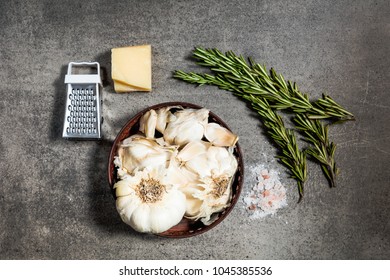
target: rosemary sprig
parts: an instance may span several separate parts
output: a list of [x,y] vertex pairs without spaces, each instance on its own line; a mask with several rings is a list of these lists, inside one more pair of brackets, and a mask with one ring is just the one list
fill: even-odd
[[[210,84],[229,91],[251,102],[253,108],[265,119],[264,124],[272,132],[272,127],[267,122],[266,114],[273,110],[286,110],[297,115],[294,120],[299,130],[305,135],[305,140],[312,144],[305,152],[311,156],[319,162],[331,186],[335,186],[335,177],[338,171],[334,161],[335,146],[333,142],[329,142],[327,133],[328,127],[319,122],[320,119],[326,119],[342,121],[355,119],[353,115],[325,94],[315,102],[310,102],[307,94],[302,94],[295,83],[286,82],[283,76],[278,74],[272,69],[267,73],[266,67],[256,63],[249,58],[249,65],[242,56],[238,56],[230,51],[225,54],[216,49],[195,48],[194,57],[198,60],[198,64],[211,68],[215,75],[206,74],[188,73],[181,71],[175,71],[174,77],[199,85]],[[291,146],[281,145],[276,140],[276,135],[271,132],[271,136],[278,144],[284,154],[289,154],[289,158],[294,158]],[[286,134],[294,134],[285,128],[284,124],[278,127]],[[293,175],[295,166],[282,161],[290,170]],[[256,107],[256,102],[266,101]],[[288,142],[296,145],[296,140]],[[303,194],[303,184],[299,195]],[[294,176],[298,181],[301,176]]]
[[229,51],[224,54],[217,49],[211,49],[195,48],[193,55],[197,60],[199,65],[210,67],[213,72],[218,73],[222,73],[224,77],[235,83],[239,83],[241,87],[245,88],[246,94],[260,95],[267,99],[271,104],[272,108],[279,110],[283,110],[288,109],[293,112],[298,113],[306,113],[310,119],[326,119],[335,118],[338,120],[353,120],[354,116],[331,98],[326,95],[312,104],[309,100],[308,95],[300,92],[296,84],[289,81],[286,82],[282,75],[278,75],[272,67],[268,75],[266,67],[256,63],[250,58],[248,64],[244,58],[235,54],[234,52]]
[[[304,113],[296,113],[294,120],[296,124],[296,128],[300,130],[304,135],[306,141],[313,145],[305,150],[306,153],[319,162],[325,176],[329,182],[329,187],[335,187],[336,185],[335,179],[338,172],[334,159],[335,150],[336,146],[333,142],[329,142],[328,137],[328,127],[320,123],[318,119],[311,119]],[[249,100],[257,96],[253,94],[247,94],[246,87],[236,85],[233,81],[228,81],[218,73],[215,77],[209,74],[185,73],[181,71],[175,71],[175,77],[179,78],[191,83],[195,83],[201,85],[205,84],[218,86],[219,88],[234,92],[234,94],[242,97],[247,100]],[[278,145],[282,150],[286,147]],[[293,168],[286,164],[285,164],[290,170]],[[276,108],[269,105],[269,109]],[[278,103],[281,107],[284,104]],[[262,95],[257,95],[258,97]],[[257,110],[260,115],[259,110]]]
[[245,95],[244,98],[250,102],[252,107],[263,119],[263,123],[266,128],[268,133],[273,139],[281,150],[283,152],[276,157],[289,169],[291,173],[290,176],[296,180],[298,188],[299,198],[298,202],[300,202],[304,194],[304,184],[307,178],[307,174],[306,157],[305,153],[300,150],[297,144],[296,138],[293,130],[286,128],[282,119],[274,110],[272,110],[266,99],[249,95]]
[[239,95],[250,103],[252,107],[262,118],[263,123],[267,130],[267,132],[282,152],[277,157],[290,171],[290,176],[296,180],[298,189],[299,197],[298,203],[302,200],[304,193],[304,184],[307,178],[306,154],[300,150],[297,144],[296,137],[293,130],[286,128],[282,119],[263,97],[247,94],[241,89],[230,83],[228,83],[219,75],[214,76],[208,74],[186,73],[182,71],[175,71],[175,77],[181,79],[190,83],[194,83],[200,85],[216,85],[223,89],[234,92],[234,94]]
[[324,125],[319,122],[319,120],[314,120],[310,119],[304,114],[297,114],[293,120],[295,123],[297,128],[301,130],[305,136],[306,141],[312,144],[312,146],[308,147],[305,151],[307,154],[314,158],[320,163],[322,171],[328,180],[330,187],[335,187],[336,185],[335,181],[336,177],[339,172],[335,162],[334,157],[336,146],[333,142],[329,142],[328,137],[328,125]]

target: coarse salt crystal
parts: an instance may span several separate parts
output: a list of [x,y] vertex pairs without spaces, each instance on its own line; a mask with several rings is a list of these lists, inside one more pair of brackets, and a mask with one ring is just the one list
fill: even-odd
[[273,215],[281,208],[287,206],[286,194],[286,190],[279,180],[277,171],[273,170],[269,170],[265,168],[258,170],[260,168],[255,168],[257,182],[256,183],[246,197],[243,199],[248,213],[249,213],[251,218],[259,218],[264,217],[269,215]]

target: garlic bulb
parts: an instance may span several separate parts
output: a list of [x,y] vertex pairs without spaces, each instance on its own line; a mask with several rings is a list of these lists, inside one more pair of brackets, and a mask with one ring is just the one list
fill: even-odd
[[185,212],[186,206],[186,200],[184,194],[180,191],[169,180],[166,169],[162,168],[154,168],[154,169],[139,171],[132,176],[128,176],[124,179],[117,182],[114,186],[117,198],[116,202],[116,206],[122,220],[136,230],[140,232],[160,233],[167,230],[180,222]]
[[232,178],[224,177],[214,177],[216,178],[208,177],[203,178],[203,183],[194,188],[194,187],[183,190],[186,196],[186,211],[185,216],[190,219],[195,220],[199,219],[206,225],[211,224],[214,220],[215,214],[221,212],[230,205]]
[[165,140],[169,143],[177,145],[182,146],[192,141],[201,140],[204,135],[205,128],[208,122],[209,110],[205,109],[184,109],[178,111],[174,113],[175,118],[167,124],[163,134]]
[[233,181],[233,177],[237,169],[238,164],[236,159],[230,150],[224,147],[220,147],[210,146],[206,152],[199,154],[186,162],[185,167],[192,172],[198,175],[199,184],[191,186],[181,190],[185,193],[187,201],[186,217],[195,220],[200,219],[204,224],[208,224],[212,222],[212,214],[220,212],[229,206],[229,202],[231,197],[231,185]]

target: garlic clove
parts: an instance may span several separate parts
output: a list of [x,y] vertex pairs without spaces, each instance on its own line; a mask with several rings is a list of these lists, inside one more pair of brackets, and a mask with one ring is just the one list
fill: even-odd
[[218,176],[219,175],[224,174],[229,177],[233,176],[237,170],[238,164],[236,157],[233,155],[233,151],[228,149],[224,147],[211,146],[207,152],[207,156],[210,167],[214,176]]
[[181,189],[184,194],[185,194],[186,200],[186,207],[185,216],[188,218],[193,219],[193,217],[197,217],[200,213],[203,202],[203,201],[195,197],[194,196],[195,193],[202,192],[204,191],[204,188],[199,185],[195,186],[194,186],[183,188]]
[[207,140],[211,142],[213,145],[218,146],[230,147],[235,145],[236,144],[238,140],[238,136],[234,134],[230,131],[224,127],[216,123],[208,123],[205,129],[205,134],[204,134]]
[[[185,176],[190,174],[189,173],[185,173],[185,170],[181,168],[176,164],[173,164],[171,161],[170,166],[168,169],[167,176],[169,179],[169,183],[179,188],[187,185],[189,182],[191,178],[191,177]],[[193,179],[194,177],[194,176],[192,177]]]
[[114,159],[114,164],[117,168],[117,174],[118,178],[123,179],[125,179],[128,174],[127,170],[123,167],[121,157],[119,156],[115,156]]
[[165,140],[169,143],[178,145],[182,147],[186,144],[192,141],[200,140],[203,138],[205,126],[207,125],[209,112],[207,109],[201,109],[197,110],[193,109],[185,109],[175,112],[174,114],[176,118],[168,123],[163,135]]
[[121,212],[126,208],[129,206],[135,205],[134,201],[132,200],[130,196],[125,196],[121,197],[117,197],[116,202],[116,206],[119,212]]
[[177,117],[177,120],[174,120],[179,122],[196,121],[203,122],[208,120],[209,114],[209,110],[204,108],[200,108],[202,109],[185,109],[177,111],[174,115]]
[[156,111],[157,115],[157,117],[156,130],[160,132],[160,133],[164,133],[167,123],[171,122],[177,118],[171,113],[173,112],[169,111],[174,108],[178,108],[183,109],[181,108],[183,107],[179,106],[168,107],[170,106],[161,108]]
[[133,214],[134,210],[138,208],[142,202],[134,196],[125,196],[123,197],[118,197],[116,200],[116,207],[119,214],[123,222],[127,223],[125,224],[130,224],[130,218]]
[[137,167],[140,171],[145,168],[153,168],[159,166],[166,166],[169,159],[169,152],[154,153],[151,149],[140,149],[143,147],[136,147],[133,149],[128,149],[123,153],[123,157],[122,166],[131,173],[133,173]]
[[128,221],[130,226],[137,231],[142,232],[151,232],[154,230],[152,230],[150,221],[151,215],[151,210],[148,204],[142,203],[136,208],[134,210]]
[[166,121],[167,124],[176,120],[177,118],[174,114],[169,111],[167,114]]
[[145,134],[147,138],[154,138],[157,122],[157,114],[155,110],[152,109],[148,111],[140,118],[140,125],[139,130]]
[[186,162],[184,166],[189,170],[197,174],[198,174],[199,178],[205,177],[207,176],[211,176],[211,169],[209,163],[207,159],[207,154],[202,154]]
[[[162,147],[174,147],[170,145],[164,140],[163,136],[158,138],[153,139],[157,142],[156,143]],[[177,149],[177,147],[174,148]]]
[[206,153],[208,149],[211,145],[210,143],[204,141],[198,140],[199,141],[194,141],[190,142],[183,147],[179,153],[178,152],[177,159],[181,162],[186,162],[202,154]]
[[178,147],[171,146],[167,147],[160,146],[156,141],[143,137],[133,137],[126,139],[118,150],[118,154],[121,161],[122,170],[123,169],[127,170],[131,175],[137,167],[140,171],[141,170],[148,167],[149,169],[160,166],[167,166],[168,163],[172,155]]
[[[164,203],[154,204],[156,205],[151,206],[150,220],[152,232],[155,233],[160,233],[167,230],[172,227],[179,223],[182,219],[184,215],[186,208],[186,202],[185,197],[183,193],[177,190],[172,190],[166,193],[164,199]],[[170,207],[166,207],[166,205],[175,205],[175,207]]]
[[202,201],[201,200],[190,197],[187,198],[186,206],[185,217],[191,219],[192,217],[196,217],[200,214],[200,210],[202,205]]
[[144,135],[140,134],[135,134],[125,139],[121,142],[120,147],[125,147],[132,144],[135,141],[141,141],[143,139],[147,140],[145,142],[146,144],[147,142],[151,141],[146,139]]
[[177,213],[174,211],[162,211],[156,207],[152,207],[154,208],[151,208],[150,219],[150,224],[151,232],[154,233],[160,233],[165,231],[180,222],[181,218],[180,216],[180,220],[177,220],[177,215],[172,216],[172,213]]
[[[187,156],[187,160],[184,165],[187,169],[199,175],[200,178],[207,177],[217,177],[223,175],[228,177],[232,177],[235,173],[237,169],[238,164],[236,158],[226,147],[209,146],[205,153],[200,153],[195,156],[191,158],[184,153],[184,156]],[[181,152],[180,151],[178,156],[180,162],[180,158],[179,156]],[[191,151],[191,147],[187,150]],[[189,153],[190,156],[193,153]]]
[[177,133],[174,139],[174,143],[180,146],[182,146],[190,142],[195,141],[202,139],[204,132],[204,128],[203,124],[199,123],[193,123],[195,124],[187,123],[183,124],[180,128],[180,133]]
[[133,193],[135,191],[129,187],[129,180],[131,179],[123,179],[125,180],[121,180],[116,183],[115,183],[114,187],[117,198],[118,197],[128,196],[128,195]]

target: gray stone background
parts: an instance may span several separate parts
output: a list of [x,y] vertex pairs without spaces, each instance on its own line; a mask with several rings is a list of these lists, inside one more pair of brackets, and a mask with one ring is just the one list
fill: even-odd
[[[70,1],[10,1],[0,0],[0,259],[390,259],[389,143],[390,71],[390,5],[388,0],[330,1],[253,1]],[[119,219],[107,180],[106,166],[112,142],[122,126],[137,112],[149,106],[166,101],[185,101],[206,107],[221,117],[240,138],[239,142],[243,150],[246,171],[260,164],[279,171],[281,180],[288,191],[288,205],[273,216],[251,220],[241,199],[227,218],[214,229],[196,237],[176,240],[135,233]],[[302,91],[308,92],[314,100],[325,91],[356,115],[357,121],[331,127],[330,138],[338,144],[336,159],[341,170],[337,189],[330,189],[318,166],[309,161],[309,174],[304,201],[298,205],[295,182],[286,175],[286,169],[274,160],[276,150],[265,135],[258,118],[241,100],[214,87],[197,87],[172,79],[172,70],[200,70],[189,57],[194,46],[215,47],[224,51],[231,50],[274,68],[289,80],[296,81]],[[98,61],[108,72],[108,82],[103,91],[104,110],[103,141],[69,141],[61,138],[65,97],[64,75],[69,61]],[[110,81],[110,48],[137,44],[151,44],[153,48],[153,93],[115,94]],[[255,177],[247,171],[242,196],[255,184]]]

